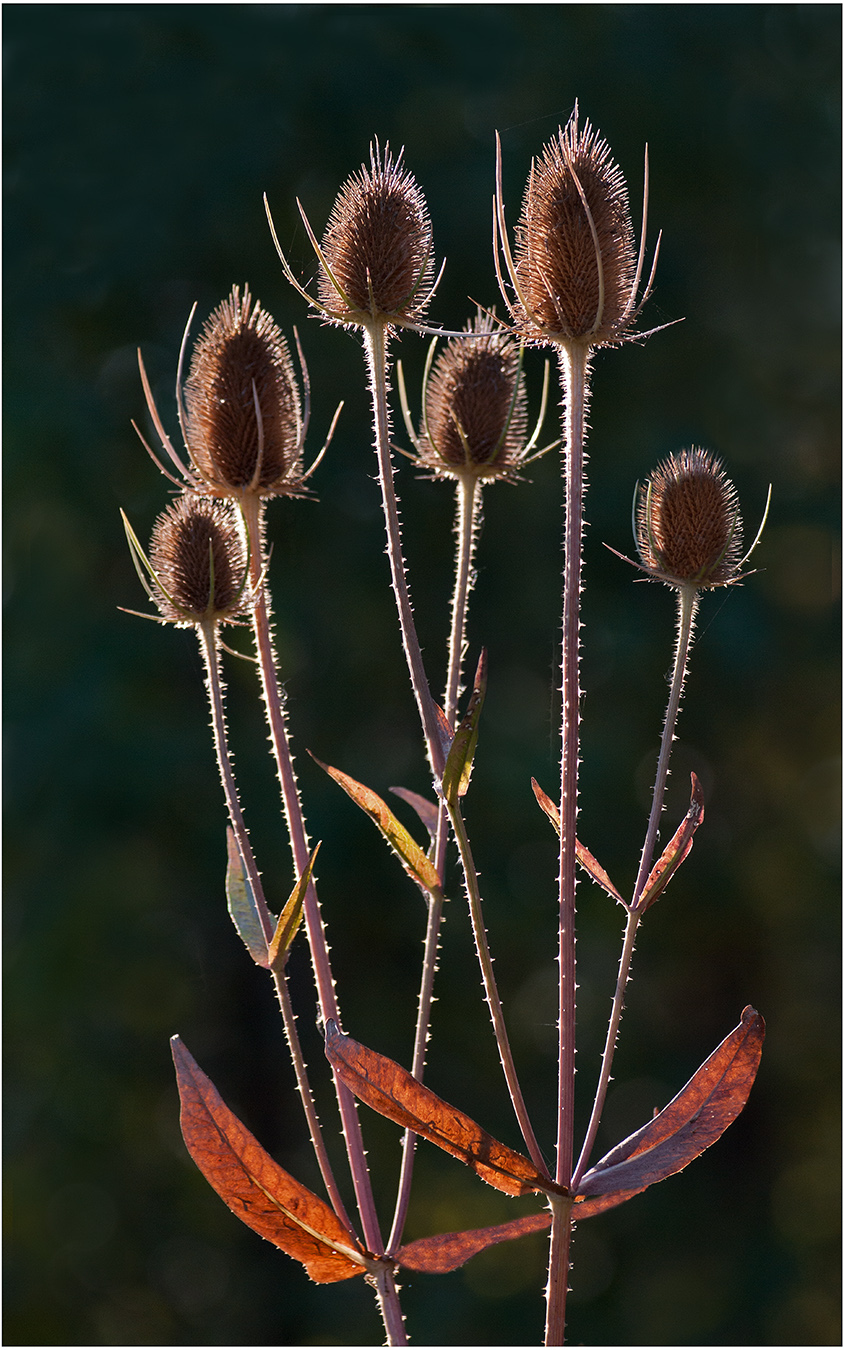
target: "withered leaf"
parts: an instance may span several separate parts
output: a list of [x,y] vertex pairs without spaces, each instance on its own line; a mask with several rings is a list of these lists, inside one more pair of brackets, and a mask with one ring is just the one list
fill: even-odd
[[[620,893],[611,881],[608,875],[591,853],[580,841],[576,839],[576,858],[583,870],[614,899],[625,906],[626,903]],[[560,812],[555,804],[542,789],[534,777],[531,783],[536,800],[553,824],[558,835],[560,834]]]
[[587,1217],[620,1203],[666,1177],[679,1172],[717,1140],[744,1107],[757,1072],[765,1033],[764,1019],[749,1006],[743,1010],[741,1023],[727,1036],[671,1102],[656,1117],[609,1152],[581,1180],[572,1216],[576,1219]]
[[540,1174],[528,1159],[495,1139],[464,1113],[443,1100],[394,1061],[362,1045],[342,1033],[332,1019],[326,1024],[326,1054],[339,1077],[353,1093],[373,1109],[460,1159],[490,1185],[510,1195],[520,1195],[538,1191],[559,1194],[559,1188],[547,1177]]
[[276,1164],[227,1106],[177,1035],[170,1040],[181,1101],[181,1130],[190,1155],[208,1181],[238,1218],[289,1255],[301,1262],[312,1280],[318,1283],[338,1282],[367,1272],[366,1258],[356,1238],[346,1230],[331,1208]]
[[691,801],[686,815],[649,875],[642,894],[635,907],[637,912],[644,912],[663,892],[671,879],[691,850],[695,833],[704,818],[704,803],[702,787],[697,776],[692,771],[691,776],[692,790]]
[[541,1231],[551,1225],[551,1213],[545,1212],[540,1214],[527,1216],[504,1224],[483,1228],[443,1234],[414,1241],[400,1248],[395,1259],[400,1266],[411,1270],[432,1273],[446,1273],[459,1268],[475,1255],[490,1246]]
[[370,817],[399,858],[412,879],[426,892],[437,895],[441,893],[440,879],[433,864],[424,852],[382,799],[373,791],[338,769],[323,763],[312,755],[314,759]]

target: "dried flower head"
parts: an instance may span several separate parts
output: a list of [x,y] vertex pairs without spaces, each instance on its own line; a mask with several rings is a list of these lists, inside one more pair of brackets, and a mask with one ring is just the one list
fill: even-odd
[[692,448],[671,456],[661,464],[638,492],[636,528],[638,549],[643,568],[650,576],[671,586],[701,589],[727,585],[739,579],[742,563],[742,523],[736,491],[717,458],[702,449]]
[[229,503],[185,493],[160,515],[154,526],[150,548],[149,570],[152,582],[151,594],[164,619],[185,626],[227,621],[244,612],[250,599],[246,591],[247,561],[246,552],[233,508]]
[[467,332],[482,335],[469,341],[454,337],[436,359],[426,377],[423,392],[423,421],[417,443],[420,462],[437,476],[473,476],[480,479],[510,479],[523,462],[527,446],[527,411],[520,346],[511,338],[494,329],[493,319],[481,314],[467,326]]
[[576,109],[568,124],[545,146],[539,159],[533,162],[516,231],[516,246],[512,258],[506,243],[499,177],[497,221],[516,297],[511,307],[517,331],[530,342],[608,346],[623,340],[650,291],[650,282],[637,303],[642,263],[642,252],[637,253],[625,179],[605,142],[587,121],[581,130]]
[[253,302],[247,286],[242,294],[237,286],[210,316],[195,347],[184,394],[186,409],[186,437],[191,459],[205,489],[213,495],[238,497],[247,492],[263,498],[301,493],[303,480],[301,457],[303,435],[301,405],[288,345],[270,314]]
[[318,296],[326,314],[337,323],[361,326],[375,320],[403,323],[419,322],[430,300],[433,271],[431,226],[424,197],[413,176],[402,167],[402,151],[394,160],[387,145],[382,151],[376,142],[371,149],[371,168],[364,166],[347,180],[334,203],[319,253],[321,265]]

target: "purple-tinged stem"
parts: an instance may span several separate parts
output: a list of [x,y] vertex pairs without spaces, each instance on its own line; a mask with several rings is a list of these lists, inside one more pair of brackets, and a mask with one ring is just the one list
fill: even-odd
[[[205,665],[215,748],[229,814],[241,861],[253,894],[267,947],[273,938],[273,926],[239,802],[225,724],[223,685],[220,668],[216,624],[198,626],[197,632]],[[312,1096],[285,977],[272,972],[295,1072],[312,1143],[329,1198],[339,1218],[353,1232],[353,1226],[349,1218],[333,1173]]]
[[[559,348],[564,410],[565,530],[561,674],[562,724],[559,895],[559,998],[557,1183],[568,1188],[572,1178],[574,1115],[576,971],[575,966],[575,904],[580,708],[579,647],[583,520],[585,440],[590,348],[586,345],[573,343]],[[564,1344],[570,1234],[570,1209],[558,1205],[553,1212],[547,1300],[546,1345]]]

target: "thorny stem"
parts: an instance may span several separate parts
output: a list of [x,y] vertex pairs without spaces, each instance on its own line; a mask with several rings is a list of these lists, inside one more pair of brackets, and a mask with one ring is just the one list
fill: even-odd
[[688,662],[697,605],[697,590],[690,585],[678,589],[677,635],[670,692],[662,734],[660,752],[647,831],[627,922],[618,975],[596,1093],[589,1124],[573,1180],[575,1188],[585,1172],[594,1143],[607,1093],[624,1000],[624,992],[629,976],[637,928],[644,910],[635,908],[644,891],[652,862],[660,817],[663,809],[670,757]]
[[[223,689],[218,652],[218,640],[216,624],[205,624],[196,628],[205,665],[215,747],[230,819],[237,843],[239,855],[251,888],[267,945],[272,941],[273,927],[239,802],[225,724]],[[300,1094],[313,1146],[328,1194],[339,1218],[352,1232],[353,1228],[346,1211],[330,1163],[310,1088],[285,976],[272,972]]]
[[402,638],[412,686],[425,736],[428,754],[436,781],[441,778],[444,762],[433,701],[425,673],[421,650],[414,622],[402,551],[400,522],[393,478],[393,467],[390,447],[387,402],[387,326],[374,321],[365,330],[365,347],[370,376],[374,418],[375,443],[387,536],[387,552],[390,564],[392,585],[398,609]]
[[[270,627],[266,583],[260,584],[263,566],[261,504],[249,493],[241,501],[245,530],[252,543],[250,554],[250,579],[259,592],[252,615],[264,698],[267,711],[273,752],[277,767],[295,867],[300,876],[307,865],[310,854],[278,683]],[[333,1075],[351,1173],[367,1246],[374,1255],[383,1255],[384,1247],[376,1212],[355,1099],[352,1093]],[[307,888],[304,907],[305,920],[323,1022],[331,1018],[340,1022],[325,934],[314,884]],[[390,1336],[393,1323],[400,1329],[401,1337],[390,1344],[406,1344],[394,1277],[388,1272],[385,1281],[384,1297],[394,1304],[385,1325]]]
[[475,475],[467,474],[457,481],[455,534],[457,538],[456,576],[452,604],[452,616],[449,649],[449,661],[444,706],[447,720],[454,726],[457,704],[461,691],[462,665],[466,647],[465,631],[468,596],[473,584],[473,557],[480,511],[481,497],[480,485]]
[[632,902],[634,908],[644,889],[652,862],[658,831],[659,821],[663,808],[670,758],[676,725],[688,664],[688,659],[698,605],[698,593],[695,587],[688,585],[678,588],[677,636],[670,692],[663,729],[650,815]]
[[[404,650],[431,766],[436,782],[440,780],[445,765],[435,712],[413,617],[402,549],[401,533],[389,436],[389,417],[387,401],[387,326],[374,322],[365,331],[365,348],[370,377],[376,452],[387,538],[387,551]],[[411,1073],[421,1081],[429,1032],[436,959],[442,915],[442,900],[429,900],[422,974],[418,1004]],[[391,1252],[399,1245],[409,1204],[416,1136],[407,1130],[404,1137],[402,1161],[395,1213],[387,1250]],[[442,880],[448,834],[445,810],[441,804],[439,812],[434,864]]]
[[481,968],[486,1000],[490,1011],[502,1066],[514,1109],[529,1153],[538,1171],[547,1176],[547,1168],[530,1122],[516,1072],[496,983],[482,915],[482,905],[475,866],[460,807],[455,805],[449,812],[461,858],[475,942]]
[[[562,716],[559,900],[559,981],[558,1124],[556,1180],[561,1186],[570,1186],[572,1175],[574,1115],[576,973],[575,968],[575,937],[576,829],[578,786],[580,701],[579,648],[584,482],[584,448],[588,395],[589,347],[573,343],[559,348],[564,410],[564,455],[566,498],[561,674]],[[546,1345],[564,1344],[569,1239],[562,1230],[571,1228],[570,1210],[557,1206],[553,1212],[546,1323]]]

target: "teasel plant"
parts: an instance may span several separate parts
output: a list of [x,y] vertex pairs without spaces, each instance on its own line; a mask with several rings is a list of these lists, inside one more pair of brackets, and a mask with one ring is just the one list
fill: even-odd
[[[227,886],[230,914],[254,962],[272,971],[328,1204],[283,1171],[237,1119],[178,1039],[173,1040],[185,1141],[198,1166],[235,1214],[302,1264],[318,1283],[363,1276],[375,1287],[388,1345],[407,1343],[397,1284],[400,1270],[446,1274],[490,1246],[550,1229],[545,1344],[562,1344],[573,1224],[613,1208],[680,1170],[716,1141],[744,1107],[760,1061],[765,1023],[752,1007],[666,1107],[592,1166],[590,1160],[606,1095],[638,926],[690,852],[705,807],[696,775],[687,816],[654,862],[675,731],[701,592],[741,583],[753,547],[742,556],[743,529],[735,490],[716,457],[696,447],[668,458],[635,493],[634,524],[640,574],[675,591],[678,635],[652,802],[633,892],[627,899],[576,835],[580,738],[580,606],[587,416],[594,351],[650,336],[635,326],[653,285],[657,251],[643,285],[647,205],[647,154],[641,243],[636,250],[625,181],[606,143],[576,111],[533,163],[512,248],[505,221],[499,144],[493,212],[495,270],[510,318],[483,310],[460,332],[437,329],[425,320],[436,287],[431,226],[423,194],[398,157],[374,141],[369,161],[341,187],[321,242],[299,208],[320,268],[316,297],[299,283],[282,252],[265,197],[271,232],[288,280],[323,321],[363,335],[391,575],[402,640],[432,776],[433,799],[395,788],[423,822],[430,844],[423,848],[378,794],[331,765],[321,765],[372,820],[427,901],[427,919],[411,1070],[351,1038],[342,1028],[294,769],[271,632],[264,508],[271,497],[309,495],[302,462],[310,392],[303,358],[301,396],[286,343],[271,317],[236,287],[206,323],[183,382],[190,319],[177,366],[177,408],[187,455],[177,453],[163,428],[141,360],[140,369],[151,418],[170,466],[146,449],[181,494],[156,525],[148,559],[127,521],[132,558],[162,621],[196,627],[205,656],[214,731],[232,829]],[[531,1124],[510,1047],[483,918],[478,876],[462,811],[477,749],[487,676],[484,650],[461,715],[468,608],[484,487],[519,481],[531,459],[562,443],[565,496],[561,665],[562,716],[560,793],[555,803],[534,779],[534,795],[559,835],[559,1017],[556,1162],[549,1168]],[[446,848],[450,835],[457,844],[482,978],[503,1071],[527,1153],[519,1153],[423,1083],[446,879]],[[400,365],[396,375],[411,459],[422,473],[454,483],[456,562],[443,706],[432,695],[417,637],[402,550],[389,411],[390,339],[401,329],[434,336],[423,376],[421,419],[414,423]],[[268,909],[243,820],[226,739],[219,657],[221,625],[250,622],[294,862],[294,889],[278,920]],[[625,910],[626,925],[607,1035],[586,1135],[574,1158],[575,866]],[[542,1208],[508,1223],[403,1241],[417,1139],[430,1140],[504,1195],[541,1197]],[[311,953],[327,1058],[332,1068],[360,1224],[357,1232],[329,1163],[287,992],[283,967],[303,913]],[[402,1162],[391,1230],[385,1242],[375,1210],[355,1098],[404,1129]],[[538,449],[547,401],[547,363],[537,424],[529,435],[523,365],[526,349],[553,347],[560,367],[562,439]]]

